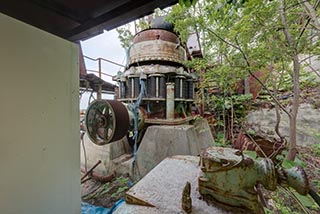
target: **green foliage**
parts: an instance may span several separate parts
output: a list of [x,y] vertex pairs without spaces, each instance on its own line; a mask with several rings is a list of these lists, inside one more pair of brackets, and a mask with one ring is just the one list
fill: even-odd
[[109,192],[111,188],[110,187],[110,183],[106,183],[104,184],[103,184],[94,191],[87,195],[83,197],[84,200],[93,199],[93,198],[102,197]]
[[[130,47],[131,45],[132,40],[135,34],[143,30],[150,28],[151,22],[150,24],[151,18],[151,17],[143,17],[129,24],[124,25],[116,29],[116,30],[118,33],[118,37],[120,41],[122,47],[126,49]],[[153,18],[155,18],[164,14],[164,12],[159,9],[156,9],[152,15],[152,19]]]
[[238,95],[233,95],[227,96],[225,97],[212,95],[210,101],[209,105],[215,115],[215,119],[217,119],[221,118],[223,113],[226,111],[230,112],[232,107],[234,113],[234,118],[240,122],[246,116],[249,109],[252,98],[252,94],[248,94],[242,95],[244,94],[240,94]]
[[307,167],[306,166],[306,163],[298,158],[297,156],[294,161],[288,160],[289,159],[284,159],[282,163],[283,168],[288,168],[286,169],[294,167],[299,166],[303,168]]
[[191,7],[191,6],[196,4],[197,0],[179,0],[179,4],[183,6],[190,7]]
[[311,214],[319,213],[319,207],[316,203],[311,197],[310,195],[301,195],[291,188],[278,188],[275,193],[274,197],[273,198],[277,212],[275,213],[284,213],[288,214],[295,213],[313,213]]
[[246,155],[247,155],[253,159],[256,159],[257,158],[257,154],[256,151],[255,151],[246,150],[242,152]]
[[117,177],[114,183],[117,187],[117,190],[111,194],[111,197],[117,198],[121,196],[124,196],[126,190],[127,191],[129,189],[128,182],[129,182],[129,178],[127,177],[119,176],[121,177]]
[[127,177],[119,176],[121,177],[117,177],[115,182],[119,183],[121,185],[127,185],[128,181],[129,183],[129,178]]
[[219,147],[225,147],[227,143],[225,138],[225,134],[222,132],[218,132],[215,137],[215,139],[214,146]]
[[313,148],[314,153],[318,156],[320,157],[320,137],[318,134],[319,138],[318,136],[319,140],[319,143],[317,143],[312,146]]
[[[232,0],[228,1],[222,0],[205,0],[199,1],[192,7],[185,7],[185,5],[178,5],[173,7],[169,19],[173,22],[175,29],[185,42],[190,32],[196,32],[200,37],[204,57],[202,65],[206,63],[205,69],[195,69],[203,81],[200,86],[203,88],[210,88],[214,84],[221,90],[223,98],[223,120],[225,127],[228,118],[224,108],[229,105],[225,100],[228,95],[233,93],[238,81],[262,69],[267,69],[274,74],[272,78],[279,78],[278,83],[288,83],[282,87],[288,88],[294,94],[292,103],[293,107],[291,112],[286,111],[293,119],[290,123],[295,126],[295,118],[298,111],[299,104],[300,82],[305,81],[302,87],[309,85],[313,81],[309,77],[305,78],[300,75],[302,65],[298,57],[313,55],[320,56],[319,41],[311,37],[318,31],[316,21],[312,24],[308,17],[311,17],[303,4],[294,0],[282,0],[278,1],[262,0],[250,0],[246,1]],[[289,135],[291,140],[289,146],[290,158],[294,160],[295,154],[296,132],[294,127]],[[289,81],[283,81],[280,74],[286,72]],[[307,2],[314,6],[315,0]],[[317,11],[315,15],[319,15],[319,11]],[[227,130],[224,126],[224,134]],[[196,66],[200,62],[195,62]],[[272,98],[276,100],[276,95]],[[270,90],[266,91],[271,94]]]
[[298,193],[294,191],[293,193],[295,196],[304,206],[309,208],[316,207],[315,201],[308,195],[307,196],[301,195]]
[[269,209],[265,207],[263,207],[264,211],[265,214],[273,214],[274,212],[274,211]]
[[122,47],[125,48],[125,49],[130,47],[131,43],[132,40],[134,35],[133,34],[130,30],[128,26],[124,26],[124,27],[117,28],[116,30],[118,33],[118,37],[120,41]]
[[128,188],[127,186],[121,186],[123,187],[119,187],[116,192],[112,193],[111,196],[112,197],[116,198],[117,197],[122,194],[124,194],[125,191],[129,189]]
[[125,193],[129,188],[128,181],[129,183],[129,178],[127,177],[119,176],[121,177],[117,177],[114,181],[105,183],[101,185],[92,192],[82,198],[85,200],[106,197],[106,196],[115,198],[119,198],[123,197]]
[[[278,86],[278,90],[281,91],[285,92],[286,91],[292,91],[293,86],[292,77],[288,67],[287,65],[285,69],[281,74],[277,74],[279,75],[276,79],[276,85]],[[301,68],[299,80],[300,78],[300,83],[301,89],[308,88],[312,87],[311,88],[315,87],[320,83],[316,81],[317,77],[315,73],[308,71],[304,69],[302,69]],[[269,80],[267,84],[268,88],[272,89],[272,82]]]
[[[256,71],[272,64],[278,74],[285,68],[286,78],[282,87],[289,88],[285,83],[292,85],[292,48],[288,46],[286,39],[283,32],[283,27],[279,10],[279,1],[272,1],[264,0],[250,1],[232,0],[228,1],[214,0],[204,0],[202,1],[197,1],[194,7],[186,7],[182,3],[173,7],[168,18],[173,23],[183,42],[185,42],[190,32],[197,31],[200,37],[205,57],[202,61],[198,59],[194,62],[188,63],[191,65],[201,65],[202,68],[206,67],[206,77],[210,79],[226,82],[231,86],[234,80],[248,75],[248,71]],[[292,37],[293,43],[297,45],[297,52],[303,54],[311,54],[320,55],[319,41],[310,42],[310,33],[308,28],[302,32],[305,22],[305,11],[301,4],[296,4],[296,0],[287,0],[285,5],[289,8],[286,12],[287,23]],[[312,83],[312,78],[309,76],[305,78],[302,70],[301,82],[306,81],[306,85]],[[194,2],[189,0],[184,2]],[[194,68],[199,71],[200,69]]]
[[[309,197],[311,196],[303,196],[299,194],[294,190],[288,189],[286,190],[282,188],[281,188],[276,191],[274,198],[273,196],[274,202],[274,204],[277,211],[276,213],[287,214],[300,214],[303,210],[307,211],[309,207],[310,208],[315,208],[316,206],[315,202]],[[266,209],[266,213],[275,213],[275,211]],[[297,204],[296,200],[300,201]],[[293,200],[293,197],[297,199]],[[310,211],[307,212],[310,213]]]

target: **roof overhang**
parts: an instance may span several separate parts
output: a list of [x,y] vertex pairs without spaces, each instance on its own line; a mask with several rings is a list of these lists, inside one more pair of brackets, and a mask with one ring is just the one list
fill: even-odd
[[88,39],[103,32],[103,30],[110,30],[144,16],[152,13],[157,8],[164,8],[172,5],[178,2],[178,0],[100,0],[16,0],[3,0],[0,4],[0,12],[29,24],[58,36],[74,42],[76,41]]

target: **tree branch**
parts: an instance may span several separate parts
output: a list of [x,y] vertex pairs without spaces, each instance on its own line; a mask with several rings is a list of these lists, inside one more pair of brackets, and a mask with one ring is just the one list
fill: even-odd
[[300,0],[300,3],[303,3],[306,12],[313,22],[316,29],[320,31],[320,24],[317,17],[315,9],[309,2],[310,1],[305,1],[303,2]]
[[320,70],[317,70],[308,63],[304,63],[319,77],[320,77],[320,73],[317,72]]
[[266,90],[271,97],[282,110],[290,117],[291,117],[291,114],[283,107],[279,101],[267,87],[263,84],[259,78],[254,75],[250,69],[250,64],[246,55],[240,46],[238,41],[236,37],[235,40],[237,44],[237,48],[243,56],[243,57],[245,60],[248,67],[247,66],[247,70],[252,77],[261,85],[264,90]]
[[239,50],[239,48],[235,45],[222,38],[222,37],[217,34],[212,30],[208,28],[207,27],[208,32],[212,34],[218,38],[220,40],[232,47]]
[[232,47],[240,51],[240,52],[245,60],[247,65],[247,69],[246,69],[253,78],[261,85],[263,89],[267,91],[267,92],[271,97],[288,116],[291,117],[291,115],[281,104],[278,99],[274,96],[273,95],[271,91],[263,84],[259,78],[254,75],[250,69],[250,65],[251,66],[248,59],[246,55],[240,47],[237,39],[236,38],[237,45],[232,44],[232,43],[227,41],[217,34],[212,30],[208,28],[208,32],[212,34],[218,38],[220,40]]
[[[304,25],[301,30],[301,32],[297,40],[296,45],[297,46],[299,42],[299,41],[306,29],[311,20],[311,18],[309,14],[309,18],[308,18],[306,23]],[[320,0],[317,0],[314,5],[313,7],[311,5],[310,5],[312,8],[312,9],[314,8],[315,11],[318,6],[320,2]],[[306,1],[300,1],[301,4],[310,4],[310,3]]]

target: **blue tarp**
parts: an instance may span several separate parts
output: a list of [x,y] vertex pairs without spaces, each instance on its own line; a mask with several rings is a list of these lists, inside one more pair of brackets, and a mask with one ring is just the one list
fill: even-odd
[[126,200],[123,199],[121,199],[115,203],[112,208],[107,208],[96,206],[83,202],[81,202],[81,213],[84,214],[112,214],[118,207],[121,204]]

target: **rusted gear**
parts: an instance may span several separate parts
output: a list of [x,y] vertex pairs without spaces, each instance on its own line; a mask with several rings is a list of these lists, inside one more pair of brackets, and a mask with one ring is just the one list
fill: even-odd
[[121,102],[114,100],[97,100],[90,104],[87,110],[85,120],[85,124],[87,129],[88,135],[92,142],[98,145],[104,145],[121,139],[125,136],[128,131],[129,127],[129,115],[127,109]]

